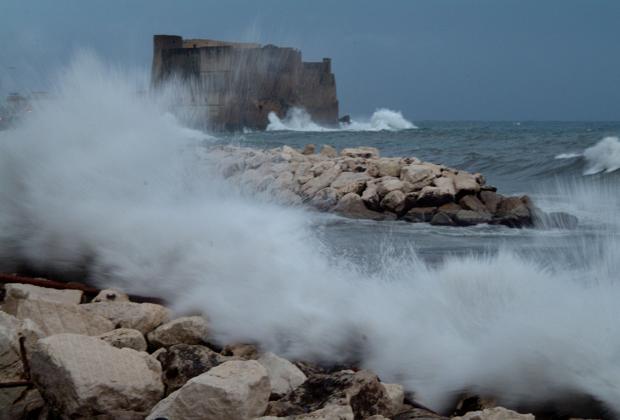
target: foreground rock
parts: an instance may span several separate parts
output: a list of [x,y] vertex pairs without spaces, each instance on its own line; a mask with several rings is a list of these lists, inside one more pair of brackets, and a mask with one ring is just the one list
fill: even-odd
[[120,328],[103,334],[97,337],[116,348],[130,348],[139,351],[146,351],[147,347],[146,341],[142,333],[137,330],[125,328]]
[[256,361],[229,361],[212,369],[208,372],[189,380],[182,388],[170,395],[155,406],[147,419],[165,418],[169,420],[195,419],[214,420],[240,420],[251,419],[262,416],[265,411],[271,391],[268,375],[264,367]]
[[282,396],[294,390],[306,381],[306,375],[297,367],[289,361],[278,356],[270,352],[268,352],[261,355],[257,361],[266,368],[271,384],[272,394],[278,396]]
[[84,310],[90,314],[108,319],[117,328],[126,328],[135,329],[145,334],[150,332],[160,325],[170,320],[170,311],[161,305],[149,303],[143,303],[108,301],[79,305],[81,310]]
[[[472,174],[452,168],[421,161],[415,158],[381,158],[376,148],[364,147],[342,149],[339,157],[333,148],[325,146],[319,154],[313,154],[314,148],[308,147],[301,152],[287,146],[280,148],[264,150],[227,146],[213,149],[210,155],[215,160],[221,173],[243,189],[256,193],[264,193],[279,201],[289,204],[305,203],[321,211],[333,211],[346,217],[377,220],[392,220],[399,219],[411,222],[429,222],[436,225],[453,226],[467,226],[485,223],[519,227],[531,226],[535,221],[546,220],[543,213],[535,207],[527,196],[517,197],[505,197],[496,193],[496,188],[488,185],[481,174]],[[555,217],[566,225],[574,225],[574,221],[566,217]],[[454,206],[456,211],[444,212],[441,208],[446,205]]]
[[177,344],[201,344],[206,342],[209,331],[208,323],[202,316],[191,316],[179,318],[164,324],[151,331],[147,336],[150,344],[156,348],[163,347],[168,347]]
[[32,301],[42,301],[66,304],[79,304],[82,298],[83,292],[79,290],[59,290],[26,284],[9,283],[4,285],[5,293],[5,297],[1,309],[8,313],[15,314],[21,301],[27,300]]
[[32,379],[48,404],[58,413],[65,418],[92,418],[102,415],[115,416],[123,418],[143,418],[162,396],[164,391],[159,363],[146,353],[125,348],[119,349],[111,346],[98,338],[72,334],[59,334],[39,340],[38,349],[32,354],[31,365]]

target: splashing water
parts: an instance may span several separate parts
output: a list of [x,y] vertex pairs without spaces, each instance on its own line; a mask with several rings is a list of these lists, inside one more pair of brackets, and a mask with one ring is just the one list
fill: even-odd
[[620,140],[616,137],[605,137],[595,145],[588,148],[584,151],[583,155],[587,163],[587,167],[584,171],[584,175],[591,175],[602,172],[613,172],[620,169]]
[[167,110],[164,98],[136,96],[134,86],[90,56],[78,58],[60,80],[56,101],[39,106],[20,126],[0,134],[0,262],[5,269],[18,260],[34,266],[68,270],[88,264],[89,278],[103,285],[113,284],[134,292],[166,295],[180,312],[198,308],[209,316],[216,341],[255,341],[284,356],[334,362],[354,359],[377,372],[383,380],[403,383],[420,402],[439,410],[447,409],[464,390],[497,397],[499,402],[509,406],[542,403],[574,395],[590,395],[606,403],[615,414],[620,415],[620,307],[617,303],[620,242],[615,237],[601,238],[598,244],[574,244],[584,262],[578,269],[527,260],[506,247],[494,256],[449,258],[437,268],[420,261],[413,250],[397,257],[386,251],[380,266],[371,273],[344,258],[334,262],[311,230],[315,214],[243,198],[212,172],[206,146],[210,138],[181,126]]
[[267,131],[291,131],[314,132],[343,131],[397,131],[417,128],[414,124],[404,118],[401,112],[387,109],[380,109],[376,110],[368,121],[361,121],[353,120],[349,123],[340,123],[339,128],[330,128],[321,126],[312,121],[311,117],[304,109],[298,108],[291,108],[284,119],[280,119],[276,114],[272,112],[268,115],[269,123],[267,127]]

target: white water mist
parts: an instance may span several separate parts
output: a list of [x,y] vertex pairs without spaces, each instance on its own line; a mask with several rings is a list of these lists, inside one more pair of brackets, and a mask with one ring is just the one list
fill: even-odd
[[543,403],[570,395],[590,395],[606,403],[616,414],[620,414],[620,311],[616,261],[620,244],[613,237],[589,246],[583,256],[590,260],[579,269],[534,263],[506,249],[492,257],[449,258],[439,268],[431,268],[418,259],[413,251],[398,259],[384,254],[382,266],[370,274],[345,259],[334,262],[311,231],[312,213],[244,199],[210,170],[206,135],[180,126],[161,98],[139,97],[123,75],[102,65],[91,56],[81,56],[59,81],[55,101],[38,108],[16,128],[0,133],[0,255],[5,266],[22,259],[35,266],[68,269],[87,263],[92,280],[146,294],[164,294],[179,311],[201,309],[211,320],[215,339],[223,342],[235,340],[254,341],[285,356],[333,362],[354,359],[377,372],[383,380],[403,383],[419,401],[437,410],[448,409],[461,392],[470,391],[493,396],[506,405]]

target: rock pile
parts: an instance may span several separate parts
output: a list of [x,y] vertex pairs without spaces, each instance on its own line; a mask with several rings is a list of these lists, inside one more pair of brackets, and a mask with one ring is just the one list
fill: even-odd
[[[122,292],[105,290],[90,303],[81,303],[84,298],[80,292],[48,289],[43,287],[6,284],[4,290],[5,299],[0,312],[0,419],[169,419],[237,420],[254,419],[374,419],[448,419],[412,403],[401,385],[385,383],[368,370],[330,369],[300,361],[294,363],[251,344],[235,344],[219,347],[211,342],[209,322],[200,316],[171,319],[171,312],[161,305],[130,302]],[[532,419],[533,415],[516,413],[500,407],[467,404],[473,409],[456,408],[459,419]]]
[[380,157],[377,149],[372,147],[345,148],[338,154],[332,146],[324,146],[317,155],[313,145],[307,145],[302,152],[287,146],[266,150],[227,146],[215,148],[210,152],[222,174],[243,188],[249,190],[268,193],[276,199],[287,204],[305,203],[321,211],[334,211],[347,217],[378,220],[392,220],[399,219],[411,222],[428,222],[435,225],[465,226],[483,223],[500,224],[512,227],[520,227],[532,225],[537,212],[528,196],[506,197],[496,192],[496,188],[486,184],[484,177],[479,173],[473,174],[444,166],[421,161],[414,157],[399,158]]

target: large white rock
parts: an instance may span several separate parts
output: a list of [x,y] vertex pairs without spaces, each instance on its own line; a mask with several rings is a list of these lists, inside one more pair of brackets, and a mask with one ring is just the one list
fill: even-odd
[[32,285],[26,284],[10,283],[5,285],[5,298],[2,307],[2,311],[15,315],[20,300],[40,300],[68,304],[79,304],[82,298],[83,292],[79,290],[60,290]]
[[138,330],[125,328],[119,328],[98,336],[102,340],[111,345],[118,348],[130,348],[139,351],[146,351],[147,347],[147,343],[142,333]]
[[265,412],[268,402],[271,389],[267,371],[259,362],[252,361],[232,361],[226,362],[190,380],[180,389],[174,392],[157,404],[147,418],[152,420],[162,417],[171,420],[196,419],[207,420],[242,420],[251,419],[262,416]]
[[18,319],[22,320],[31,319],[45,336],[64,333],[70,333],[88,335],[99,335],[114,329],[114,324],[107,319],[96,314],[87,311],[83,309],[83,305],[66,304],[40,300],[19,300],[15,314]]
[[469,412],[462,416],[458,417],[453,417],[453,420],[535,420],[535,416],[531,414],[521,414],[514,411],[509,410],[502,407],[496,407],[490,408],[481,411],[477,411]]
[[271,385],[271,393],[279,395],[283,395],[295,389],[306,381],[307,377],[299,368],[289,361],[270,352],[263,353],[257,361],[264,366],[267,371]]
[[337,165],[326,170],[319,175],[315,178],[313,178],[304,184],[301,189],[302,192],[305,196],[310,197],[317,193],[320,190],[328,186],[340,175],[341,171],[340,167]]
[[367,181],[371,180],[371,177],[363,173],[355,172],[343,172],[332,182],[330,186],[337,191],[342,195],[353,192],[359,194],[363,190],[365,185]]
[[406,196],[402,191],[398,190],[394,190],[385,195],[385,196],[381,202],[381,207],[390,211],[397,213],[399,213],[405,209],[406,201]]
[[209,325],[206,319],[200,316],[191,316],[187,317],[182,317],[161,325],[146,335],[150,344],[156,347],[167,347],[176,344],[201,344],[206,342],[209,331]]
[[118,349],[97,338],[73,334],[59,334],[39,340],[38,346],[31,359],[31,372],[32,378],[45,400],[62,413],[66,418],[91,418],[101,414],[122,417],[144,416],[163,395],[164,387],[161,378],[161,368],[158,362],[146,353],[126,348]]
[[83,304],[79,306],[89,313],[103,317],[111,321],[116,328],[129,328],[138,330],[144,334],[148,333],[160,325],[170,320],[170,311],[161,305],[149,303],[119,302],[98,302],[96,303]]
[[440,167],[436,165],[430,164],[414,164],[405,166],[401,167],[400,179],[411,184],[416,184],[427,179],[431,179],[437,176],[441,173]]
[[383,386],[387,393],[388,397],[390,401],[389,408],[389,412],[392,416],[400,413],[403,408],[405,394],[403,386],[399,384],[382,383]]

